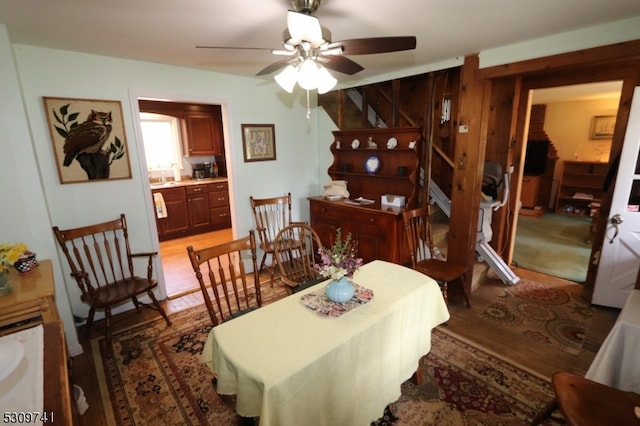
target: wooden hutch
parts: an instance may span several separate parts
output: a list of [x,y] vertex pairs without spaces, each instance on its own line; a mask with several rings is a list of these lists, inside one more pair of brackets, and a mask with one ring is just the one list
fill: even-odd
[[[342,228],[343,236],[350,232],[358,244],[359,255],[366,262],[377,259],[384,260],[400,264],[406,264],[410,261],[405,241],[401,213],[403,208],[383,207],[380,200],[383,195],[398,195],[406,197],[406,208],[417,207],[419,191],[420,156],[423,144],[421,127],[403,127],[401,128],[378,128],[334,131],[334,140],[331,146],[334,161],[327,171],[332,180],[345,180],[350,194],[350,200],[328,200],[321,196],[310,198],[310,211],[311,225],[319,234],[324,245],[328,246],[332,245],[338,228]],[[374,201],[370,204],[358,204],[353,201],[360,197]]]

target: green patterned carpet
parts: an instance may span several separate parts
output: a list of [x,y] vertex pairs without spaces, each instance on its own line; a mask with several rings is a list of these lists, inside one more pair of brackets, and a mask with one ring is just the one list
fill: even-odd
[[513,260],[514,264],[519,267],[581,283],[585,282],[591,246],[587,241],[589,237],[590,227],[590,218],[579,218],[547,213],[540,217],[519,216],[517,228]]

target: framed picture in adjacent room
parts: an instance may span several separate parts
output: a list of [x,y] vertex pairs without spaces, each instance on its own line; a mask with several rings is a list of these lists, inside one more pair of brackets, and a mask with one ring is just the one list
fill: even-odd
[[616,116],[594,116],[592,120],[592,124],[591,128],[590,137],[592,139],[611,139],[613,135],[616,120]]
[[276,160],[276,155],[275,132],[273,124],[242,124],[243,149],[244,161],[246,162],[272,160]]
[[68,98],[43,97],[44,108],[48,123],[55,161],[61,184],[123,179],[128,179],[132,177],[121,104],[121,101]]

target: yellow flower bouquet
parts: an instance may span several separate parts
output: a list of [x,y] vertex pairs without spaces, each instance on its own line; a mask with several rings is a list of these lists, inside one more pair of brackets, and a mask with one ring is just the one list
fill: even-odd
[[0,274],[6,273],[14,264],[17,261],[26,253],[29,251],[27,246],[21,242],[16,244],[0,244]]

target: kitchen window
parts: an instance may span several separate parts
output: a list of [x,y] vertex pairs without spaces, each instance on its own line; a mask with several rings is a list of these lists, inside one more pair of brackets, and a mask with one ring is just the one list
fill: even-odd
[[165,115],[150,113],[140,113],[140,120],[147,167],[149,172],[171,170],[176,163],[181,170],[182,168],[182,159],[180,131],[180,123],[178,118]]

